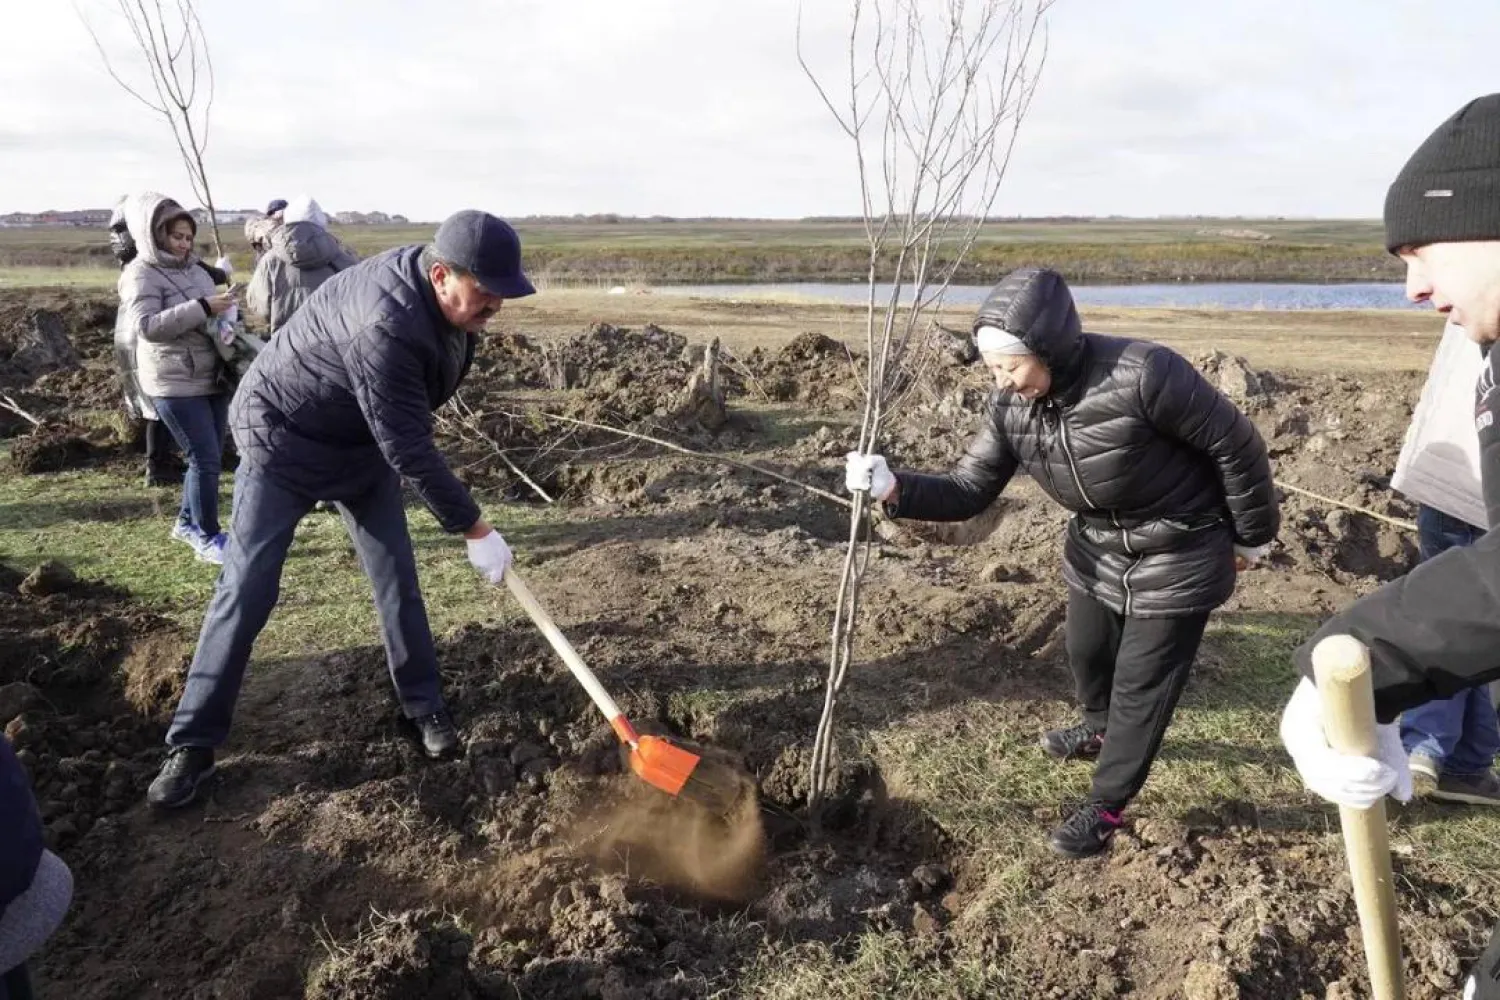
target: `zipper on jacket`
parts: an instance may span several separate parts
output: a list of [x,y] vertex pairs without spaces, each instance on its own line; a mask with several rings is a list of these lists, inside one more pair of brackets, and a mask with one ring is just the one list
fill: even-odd
[[1082,482],[1071,448],[1065,417],[1060,408],[1055,408],[1054,411],[1057,416],[1063,450],[1076,488],[1084,504],[1091,509],[1097,507],[1088,496]]
[[1112,523],[1120,532],[1123,546],[1127,554],[1137,557],[1122,575],[1122,588],[1124,592],[1124,613],[1127,618],[1132,610],[1133,599],[1129,584],[1130,575],[1139,565],[1144,555],[1137,554],[1131,546],[1128,536],[1128,532],[1119,521],[1117,512],[1111,511],[1110,516]]
[[1124,617],[1130,617],[1133,610],[1133,594],[1130,588],[1130,576],[1139,566],[1144,559],[1144,555],[1137,555],[1133,563],[1125,571],[1122,575],[1122,588],[1124,592]]

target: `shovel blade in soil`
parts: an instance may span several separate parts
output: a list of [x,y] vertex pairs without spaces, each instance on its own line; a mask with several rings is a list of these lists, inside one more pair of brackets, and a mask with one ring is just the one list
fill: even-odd
[[642,736],[630,756],[630,768],[641,779],[672,796],[690,798],[716,814],[727,815],[737,807],[750,783],[747,777],[734,769],[699,756],[662,737]]

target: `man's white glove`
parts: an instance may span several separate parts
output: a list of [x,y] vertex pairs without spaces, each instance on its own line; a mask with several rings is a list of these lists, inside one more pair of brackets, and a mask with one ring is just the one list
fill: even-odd
[[1377,752],[1374,758],[1337,753],[1329,744],[1324,730],[1321,697],[1315,684],[1304,677],[1287,705],[1282,716],[1280,735],[1307,787],[1316,794],[1337,804],[1360,809],[1370,808],[1388,794],[1405,803],[1412,797],[1412,781],[1407,756],[1400,737],[1399,725],[1394,723],[1377,726]]
[[1243,546],[1237,543],[1233,547],[1235,557],[1243,562],[1243,568],[1249,568],[1255,566],[1269,555],[1272,547],[1271,543],[1253,547]]
[[493,584],[500,584],[513,559],[511,550],[501,535],[493,530],[478,539],[470,539],[466,541],[468,559],[484,579]]
[[857,452],[851,452],[846,455],[846,488],[852,492],[867,490],[873,499],[879,502],[885,502],[896,488],[896,481],[883,456],[876,454],[865,454]]

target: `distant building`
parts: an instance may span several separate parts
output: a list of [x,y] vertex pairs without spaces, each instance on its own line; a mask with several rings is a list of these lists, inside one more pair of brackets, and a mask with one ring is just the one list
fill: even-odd
[[[102,228],[107,226],[112,209],[89,209],[70,211],[52,210],[34,213],[16,212],[0,215],[0,228],[37,227],[59,227]],[[331,214],[332,220],[342,225],[409,225],[409,220],[403,215],[391,215],[378,211],[366,213],[347,211]],[[219,210],[216,214],[220,225],[239,224],[262,213],[257,209]],[[207,209],[198,208],[190,211],[201,229],[209,225]]]
[[61,211],[51,210],[37,213],[11,213],[0,217],[0,226],[17,227],[53,226],[62,227],[106,227],[111,214],[111,209],[91,209],[87,210]]

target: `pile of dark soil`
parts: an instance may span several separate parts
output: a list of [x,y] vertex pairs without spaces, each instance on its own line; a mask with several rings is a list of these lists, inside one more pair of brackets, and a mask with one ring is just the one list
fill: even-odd
[[159,616],[136,608],[126,596],[97,584],[81,583],[57,568],[28,576],[0,564],[0,723],[32,775],[52,845],[66,852],[101,820],[135,805],[143,779],[154,770],[165,721],[181,690],[187,648],[175,627]]

